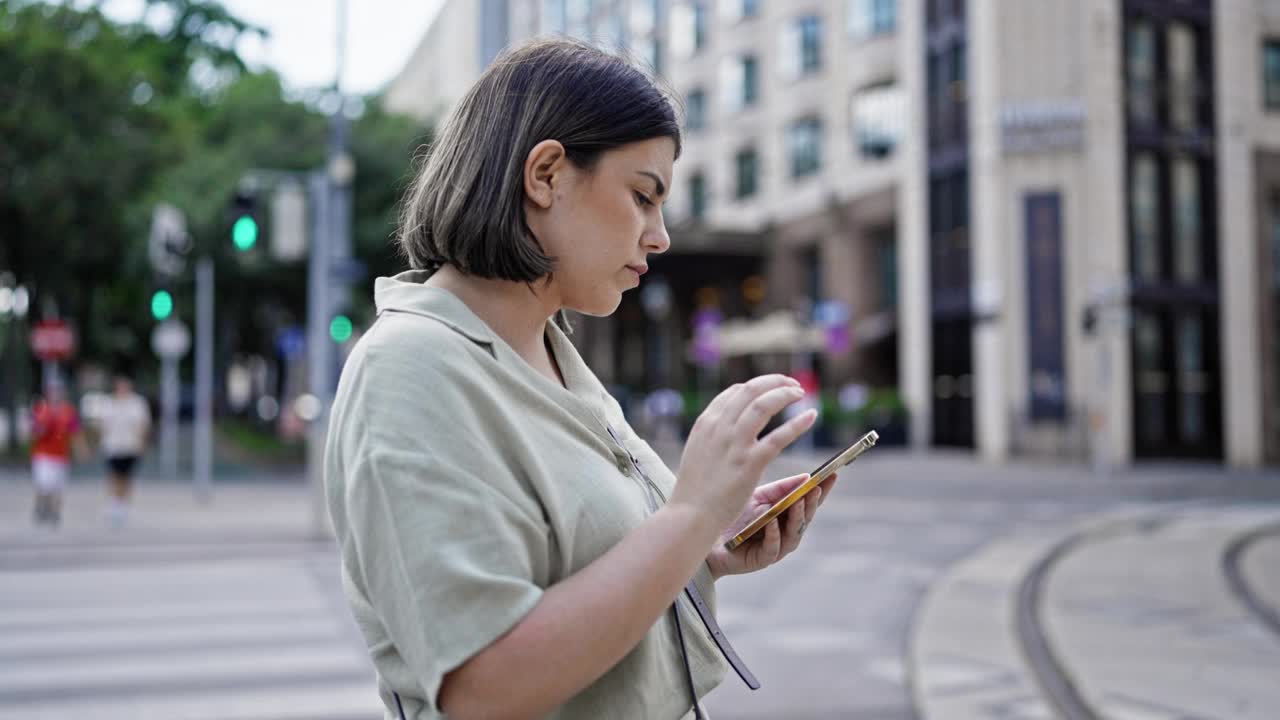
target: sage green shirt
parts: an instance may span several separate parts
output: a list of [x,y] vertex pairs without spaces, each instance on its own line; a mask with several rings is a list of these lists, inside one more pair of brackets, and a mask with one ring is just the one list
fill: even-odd
[[[548,323],[546,333],[568,389],[538,373],[452,293],[423,285],[425,273],[411,272],[377,280],[375,296],[379,317],[348,357],[333,406],[325,459],[327,501],[342,556],[345,591],[374,661],[389,719],[399,717],[392,691],[399,693],[407,718],[442,718],[435,704],[443,676],[509,631],[535,606],[544,590],[583,569],[619,542],[650,513],[644,481],[629,463],[628,449],[666,497],[676,480],[657,454],[629,428],[618,407],[556,324]],[[550,717],[674,719],[684,716],[692,707],[674,624],[668,611],[624,659]],[[685,596],[679,597],[680,612],[697,691],[702,697],[719,683],[728,668]],[[704,562],[695,577],[705,598],[714,607],[714,583]],[[610,438],[611,426],[624,448]]]

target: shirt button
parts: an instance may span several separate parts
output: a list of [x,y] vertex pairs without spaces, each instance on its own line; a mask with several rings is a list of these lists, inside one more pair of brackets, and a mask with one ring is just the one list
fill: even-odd
[[617,458],[617,464],[619,471],[626,475],[630,475],[631,465],[628,459],[622,458]]

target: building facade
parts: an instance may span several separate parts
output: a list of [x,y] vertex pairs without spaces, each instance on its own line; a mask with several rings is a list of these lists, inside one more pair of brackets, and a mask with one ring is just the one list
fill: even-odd
[[[971,448],[994,462],[1021,455],[1098,459],[1121,464],[1151,458],[1196,458],[1245,467],[1280,462],[1280,0],[1018,0],[506,0],[505,39],[513,43],[538,35],[569,34],[626,53],[655,70],[683,103],[687,138],[667,212],[674,248],[652,264],[655,290],[628,297],[613,319],[583,321],[580,343],[607,381],[647,389],[691,383],[699,373],[688,348],[700,309],[730,317],[839,306],[849,342],[809,356],[827,388],[852,382],[896,389],[908,411],[913,444]],[[396,83],[407,109],[427,82],[413,79],[444,68],[464,88],[484,66],[414,58]],[[796,366],[795,352],[723,359],[719,380]]]

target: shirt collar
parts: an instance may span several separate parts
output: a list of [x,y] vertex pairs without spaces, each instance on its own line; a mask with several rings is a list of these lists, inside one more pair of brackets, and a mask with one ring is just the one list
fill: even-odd
[[478,344],[492,348],[495,338],[493,331],[456,296],[445,290],[424,285],[431,273],[425,270],[409,270],[390,277],[380,277],[375,280],[374,300],[379,315],[385,312],[407,312],[432,318],[446,325]]

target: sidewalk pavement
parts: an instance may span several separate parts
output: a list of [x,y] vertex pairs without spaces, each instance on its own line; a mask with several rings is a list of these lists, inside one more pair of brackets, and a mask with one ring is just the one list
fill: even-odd
[[912,632],[909,670],[916,707],[922,720],[971,720],[997,718],[1114,718],[1118,720],[1240,720],[1274,718],[1280,699],[1274,671],[1280,664],[1280,504],[1201,505],[1159,509],[1131,507],[1074,523],[998,540],[956,565],[932,587],[918,611]]

